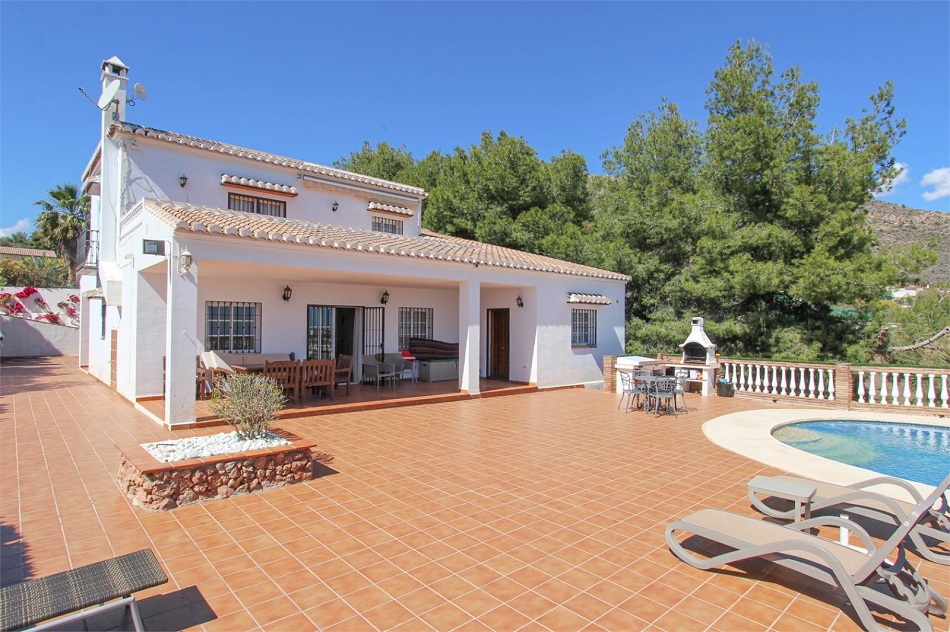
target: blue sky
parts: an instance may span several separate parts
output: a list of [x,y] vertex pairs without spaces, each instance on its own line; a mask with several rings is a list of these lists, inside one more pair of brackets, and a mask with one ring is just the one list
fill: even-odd
[[553,3],[193,2],[4,2],[0,7],[0,235],[31,227],[39,209],[32,204],[52,186],[77,181],[96,144],[99,128],[98,111],[76,89],[81,86],[98,99],[100,62],[116,54],[131,68],[130,79],[148,86],[149,98],[128,110],[129,121],[329,165],[360,147],[364,140],[405,146],[415,157],[477,143],[483,129],[521,136],[546,160],[566,148],[582,154],[592,172],[601,173],[601,152],[621,143],[630,121],[659,106],[663,97],[679,104],[684,115],[705,124],[705,90],[733,42],[754,39],[768,46],[777,71],[798,65],[805,80],[818,82],[822,99],[818,124],[823,133],[862,113],[870,94],[887,79],[896,83],[896,112],[908,121],[908,133],[894,155],[907,169],[895,191],[881,199],[923,209],[950,212],[950,2],[567,2]]

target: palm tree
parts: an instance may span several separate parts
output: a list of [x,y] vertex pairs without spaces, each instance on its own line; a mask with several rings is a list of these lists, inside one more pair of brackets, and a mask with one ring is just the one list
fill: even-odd
[[69,283],[74,283],[76,260],[76,247],[77,239],[88,226],[89,216],[89,196],[80,195],[77,186],[72,184],[64,184],[48,191],[48,200],[40,200],[34,203],[43,209],[36,221],[38,237],[57,253],[67,263],[69,270]]

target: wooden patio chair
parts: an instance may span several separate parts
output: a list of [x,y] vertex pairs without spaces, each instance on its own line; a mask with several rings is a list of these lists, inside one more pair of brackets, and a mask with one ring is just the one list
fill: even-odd
[[352,377],[353,356],[341,354],[336,357],[336,363],[334,375],[334,382],[333,387],[335,391],[337,384],[344,384],[346,388],[346,396],[350,395],[348,390]]
[[318,387],[324,387],[325,392],[328,392],[331,400],[334,400],[334,388],[336,364],[333,360],[306,360],[301,363],[301,398],[305,395],[308,389],[312,389]]
[[275,380],[287,395],[290,402],[295,402],[299,400],[301,395],[300,386],[301,366],[299,361],[272,361],[264,363],[263,375]]

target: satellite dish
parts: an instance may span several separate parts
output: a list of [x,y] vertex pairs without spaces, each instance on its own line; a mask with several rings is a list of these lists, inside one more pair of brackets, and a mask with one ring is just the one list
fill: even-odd
[[145,101],[148,97],[148,93],[146,87],[141,83],[135,83],[132,90],[134,97]]
[[119,81],[114,81],[104,91],[97,104],[100,110],[104,110],[115,100],[119,87]]

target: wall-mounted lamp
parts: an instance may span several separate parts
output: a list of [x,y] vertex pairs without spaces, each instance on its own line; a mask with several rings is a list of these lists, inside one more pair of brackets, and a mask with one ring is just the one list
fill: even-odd
[[182,275],[189,273],[193,264],[193,257],[189,251],[185,250],[181,252],[179,260],[179,273]]
[[388,292],[389,291],[384,291],[380,299],[380,303],[385,306],[389,301],[390,296]]
[[523,308],[524,306],[524,301],[520,295],[516,298],[516,303],[519,308]]
[[182,174],[179,178],[180,187],[184,188],[187,185],[188,179],[186,175]]
[[292,290],[288,285],[284,288],[283,292],[282,297],[285,302],[289,302],[291,298],[292,294]]
[[339,207],[339,203],[336,201],[334,201],[331,207],[333,212],[335,212],[337,211]]

